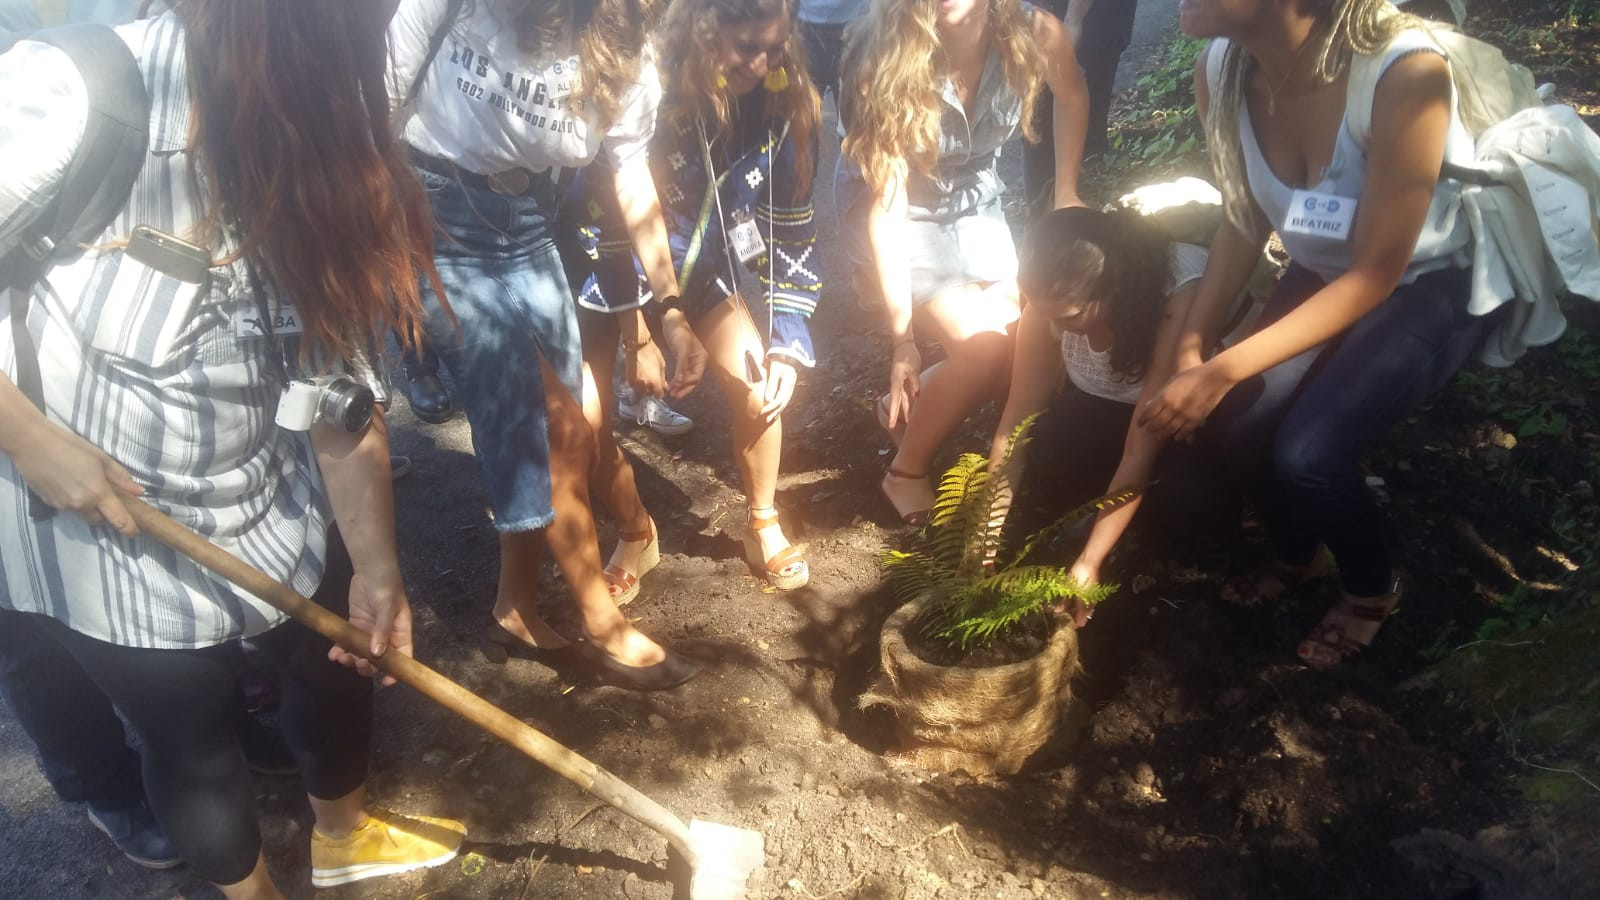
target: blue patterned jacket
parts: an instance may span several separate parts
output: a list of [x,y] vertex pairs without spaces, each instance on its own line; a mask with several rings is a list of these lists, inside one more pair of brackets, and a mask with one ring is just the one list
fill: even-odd
[[[765,114],[766,90],[759,88],[737,101],[731,137],[706,148],[698,122],[692,118],[662,119],[650,144],[651,167],[661,201],[686,314],[693,321],[734,292],[729,269],[739,264],[729,249],[723,222],[731,229],[738,214],[755,220],[768,251],[745,266],[759,278],[771,307],[769,355],[785,356],[808,368],[816,363],[808,322],[822,292],[811,179],[799,179],[796,142],[789,136],[787,124]],[[582,171],[564,205],[574,212],[567,217],[581,251],[573,266],[581,306],[617,313],[649,301],[650,293],[631,247],[614,191],[614,172],[601,161]],[[767,324],[753,311],[758,330]]]

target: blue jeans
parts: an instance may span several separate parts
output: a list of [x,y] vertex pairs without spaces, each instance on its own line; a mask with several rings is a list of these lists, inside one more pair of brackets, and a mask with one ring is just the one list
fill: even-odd
[[[1466,312],[1470,273],[1464,268],[1427,273],[1397,291],[1340,336],[1238,384],[1222,399],[1203,433],[1241,491],[1250,498],[1268,530],[1280,560],[1293,565],[1311,562],[1319,544],[1325,544],[1337,561],[1344,589],[1357,597],[1386,594],[1392,581],[1392,564],[1380,512],[1362,475],[1359,456],[1369,444],[1449,381],[1499,323],[1499,312],[1479,317]],[[1266,305],[1258,329],[1280,319],[1323,287],[1322,279],[1301,266],[1291,265]]]
[[422,287],[428,340],[453,379],[456,395],[471,424],[474,448],[499,531],[514,532],[543,528],[553,521],[545,393],[540,360],[547,362],[574,399],[581,396],[581,355],[575,306],[554,240],[554,195],[506,196],[419,168],[436,219],[435,258],[454,322],[425,278]]

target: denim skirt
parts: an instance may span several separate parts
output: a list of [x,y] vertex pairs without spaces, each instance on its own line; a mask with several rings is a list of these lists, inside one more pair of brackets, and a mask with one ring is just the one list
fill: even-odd
[[580,397],[581,353],[575,307],[553,235],[553,193],[506,196],[426,169],[418,169],[435,218],[435,260],[454,321],[425,277],[421,283],[428,340],[451,376],[458,400],[470,421],[475,453],[494,514],[497,531],[514,532],[543,528],[553,521],[545,387],[541,377],[541,359],[548,363],[572,398]]

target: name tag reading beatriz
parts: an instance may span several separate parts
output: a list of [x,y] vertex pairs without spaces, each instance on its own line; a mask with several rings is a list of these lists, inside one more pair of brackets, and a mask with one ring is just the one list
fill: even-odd
[[1346,241],[1350,238],[1354,216],[1358,203],[1356,198],[1338,196],[1331,194],[1301,189],[1294,191],[1281,231],[1294,234],[1322,237],[1333,240]]

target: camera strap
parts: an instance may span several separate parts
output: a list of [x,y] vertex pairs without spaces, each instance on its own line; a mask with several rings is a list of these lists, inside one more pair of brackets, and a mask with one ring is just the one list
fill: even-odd
[[[721,197],[717,174],[703,118],[697,115],[696,121],[699,131],[703,161],[706,168],[709,188],[713,195],[723,238],[724,256],[729,268],[729,287],[736,305],[753,329],[759,331],[740,291],[737,264],[734,256],[733,239],[730,233]],[[769,271],[768,283],[769,291],[774,283],[775,259],[771,241],[771,211],[773,206],[774,190],[772,175],[776,149],[772,131],[769,126],[767,143],[763,151],[767,162],[766,181],[768,188],[769,232],[765,250]],[[767,346],[770,347],[774,329],[771,300],[768,296],[768,311]],[[751,373],[753,381],[758,379]],[[752,216],[752,222],[759,217]]]

